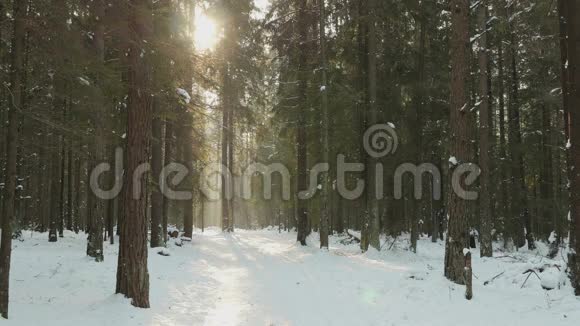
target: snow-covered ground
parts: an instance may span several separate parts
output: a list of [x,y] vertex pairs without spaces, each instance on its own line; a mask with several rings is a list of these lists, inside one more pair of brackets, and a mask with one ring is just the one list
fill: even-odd
[[[539,274],[544,283],[565,282],[560,289],[544,291],[540,280],[533,273],[522,288],[528,274],[522,274],[528,269],[541,267],[547,264],[564,266],[562,258],[552,261],[544,258],[543,251],[504,254],[496,252],[502,258],[480,259],[478,253],[474,253],[474,300],[464,300],[464,287],[450,283],[442,275],[444,247],[442,243],[433,244],[426,239],[419,242],[419,254],[415,255],[405,250],[405,241],[385,244],[383,252],[360,253],[356,244],[342,245],[339,237],[332,237],[330,252],[318,251],[316,233],[309,239],[311,246],[304,248],[296,245],[294,233],[279,233],[275,230],[239,231],[231,235],[224,235],[216,230],[210,230],[203,234],[196,234],[192,242],[180,247],[170,244],[167,258],[158,254],[161,249],[151,249],[149,262],[152,309],[134,309],[123,296],[114,295],[117,247],[105,245],[105,263],[96,263],[85,257],[85,236],[68,233],[55,244],[48,244],[46,234],[25,233],[22,242],[15,241],[11,282],[11,321],[0,321],[0,325],[86,326],[95,325],[336,325],[483,325],[543,325],[578,325],[580,318],[580,300],[574,297],[569,283],[556,267]],[[488,286],[483,284],[500,274]]]

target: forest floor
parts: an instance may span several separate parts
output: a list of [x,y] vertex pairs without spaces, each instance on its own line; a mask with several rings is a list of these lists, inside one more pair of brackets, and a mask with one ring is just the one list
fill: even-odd
[[[465,287],[449,283],[443,276],[444,244],[421,239],[418,256],[409,252],[406,238],[386,243],[382,252],[372,251],[361,255],[356,244],[345,245],[340,242],[344,237],[332,236],[330,252],[320,252],[316,233],[309,238],[310,247],[296,246],[294,233],[278,233],[276,229],[257,231],[239,231],[227,236],[211,228],[203,234],[195,234],[192,242],[179,247],[170,242],[168,258],[157,254],[161,249],[150,249],[149,262],[152,309],[134,309],[124,297],[113,294],[115,288],[117,245],[105,245],[105,263],[96,263],[85,257],[85,236],[67,232],[57,244],[48,244],[46,234],[25,232],[22,241],[15,241],[11,282],[11,321],[0,321],[0,325],[86,326],[99,325],[347,325],[503,325],[577,325],[580,318],[580,299],[575,298],[564,274],[555,267],[549,267],[537,275],[523,273],[530,269],[541,269],[547,265],[566,265],[560,256],[555,261],[544,258],[545,248],[506,254],[496,251],[496,258],[479,259],[479,253],[474,253],[474,300],[464,300]],[[542,284],[547,285],[561,283],[559,289],[548,291],[542,290]]]

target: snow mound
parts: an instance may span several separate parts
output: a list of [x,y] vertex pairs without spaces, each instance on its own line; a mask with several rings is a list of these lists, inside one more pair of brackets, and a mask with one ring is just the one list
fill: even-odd
[[171,256],[171,251],[167,248],[161,247],[159,248],[154,248],[154,250],[156,250],[158,254],[159,255],[164,256],[166,257]]

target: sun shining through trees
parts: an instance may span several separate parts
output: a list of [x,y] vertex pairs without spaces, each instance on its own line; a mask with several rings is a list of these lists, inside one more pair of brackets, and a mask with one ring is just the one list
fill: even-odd
[[218,33],[218,28],[216,22],[210,17],[205,13],[203,9],[198,7],[195,12],[195,25],[194,42],[196,50],[201,51],[209,51],[213,50],[218,42],[220,37]]

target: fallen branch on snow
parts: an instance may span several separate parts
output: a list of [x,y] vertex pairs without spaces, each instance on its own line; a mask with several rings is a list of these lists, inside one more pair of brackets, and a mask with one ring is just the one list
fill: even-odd
[[536,275],[539,280],[541,281],[541,279],[537,273],[533,269],[529,269],[522,274],[528,274],[524,282],[520,288],[521,289],[523,288],[532,274],[532,273]]
[[498,278],[504,274],[505,274],[505,271],[495,276],[489,280],[484,282],[484,286],[485,286],[491,283]]

